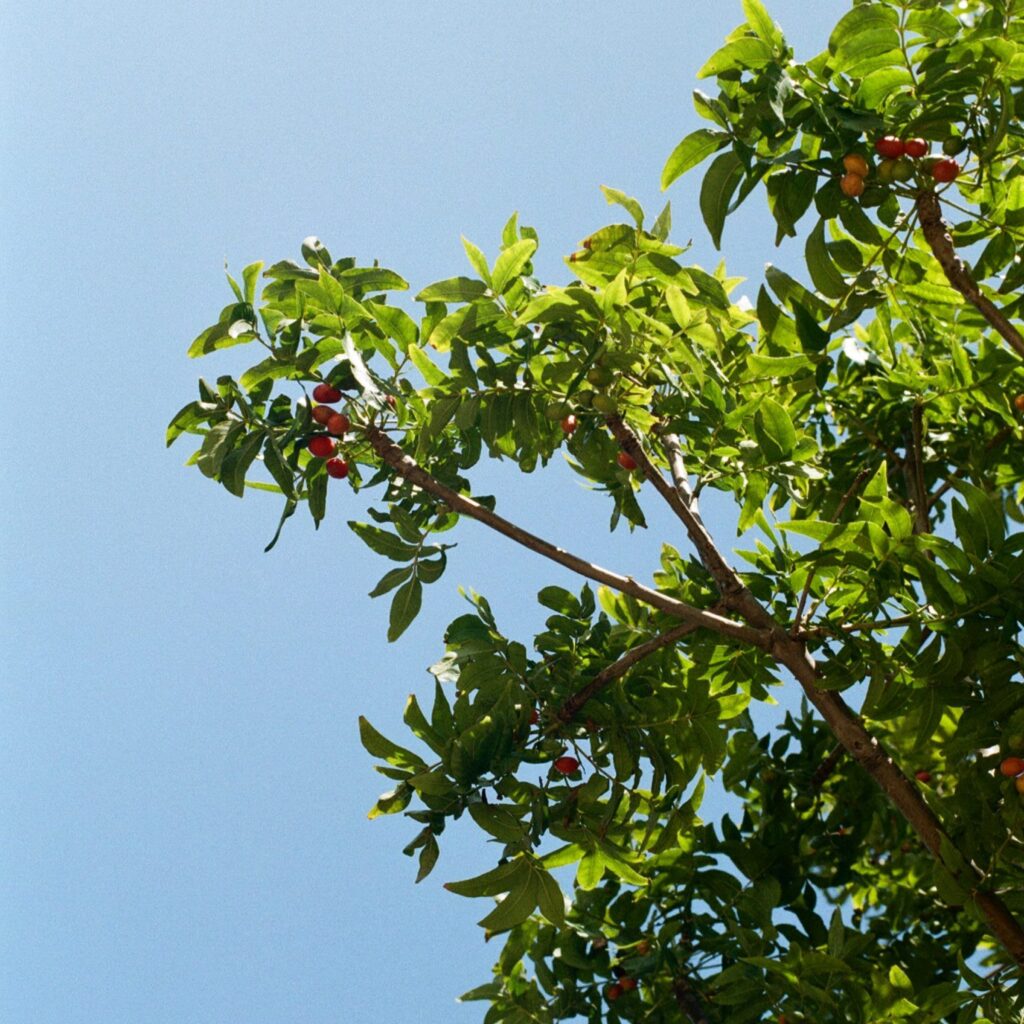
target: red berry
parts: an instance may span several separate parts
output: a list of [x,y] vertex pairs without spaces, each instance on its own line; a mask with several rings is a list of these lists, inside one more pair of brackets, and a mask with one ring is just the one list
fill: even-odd
[[904,150],[906,155],[915,159],[925,156],[929,151],[930,147],[926,140],[922,138],[916,137],[904,140]]
[[647,955],[650,951],[651,947],[649,940],[643,939],[638,942],[636,948],[637,954],[641,956]]
[[350,429],[350,420],[344,413],[336,413],[328,419],[326,424],[328,431],[335,436],[339,436],[344,434]]
[[326,383],[321,383],[315,387],[312,394],[315,401],[322,403],[331,403],[339,401],[342,396],[342,392],[338,389]]
[[619,981],[620,987],[626,992],[635,990],[638,984],[636,979],[630,976],[623,976]]
[[321,458],[327,458],[335,453],[336,443],[332,438],[322,435],[318,435],[311,438],[308,443],[308,450],[315,456]]
[[1014,398],[1013,402],[1015,409],[1019,412],[1024,412],[1024,394],[1019,394]]
[[637,462],[626,452],[620,452],[617,457],[617,462],[620,467],[628,471],[634,471],[637,467]]
[[896,159],[904,155],[905,149],[904,143],[897,136],[887,135],[876,140],[875,145],[876,152],[882,157],[886,159]]
[[623,986],[619,983],[615,983],[607,986],[605,993],[608,1002],[614,1002],[622,996],[624,991]]
[[336,414],[335,410],[329,406],[325,405],[321,405],[315,407],[312,411],[311,416],[314,421],[321,425],[326,425],[330,418]]
[[329,476],[335,479],[343,479],[348,475],[349,469],[349,465],[344,459],[338,458],[332,458],[326,464],[326,471]]
[[1000,773],[1007,778],[1011,778],[1024,773],[1024,760],[1019,757],[1011,756],[1004,759],[999,766]]
[[915,778],[920,782],[926,784],[930,782],[932,777],[930,772],[925,770],[920,770],[915,773]]
[[533,725],[538,724],[540,717],[539,712],[537,708],[532,708],[529,719],[530,724]]
[[960,167],[957,161],[951,158],[943,158],[935,163],[932,169],[932,176],[937,182],[944,183],[951,182],[956,179],[960,171]]
[[561,420],[561,429],[565,434],[570,435],[576,430],[578,424],[575,416],[570,414]]
[[571,756],[562,756],[553,761],[553,766],[554,770],[563,775],[571,775],[578,771],[579,767],[579,763],[577,759]]
[[386,395],[386,402],[389,407],[394,410],[396,406],[396,399],[394,395]]

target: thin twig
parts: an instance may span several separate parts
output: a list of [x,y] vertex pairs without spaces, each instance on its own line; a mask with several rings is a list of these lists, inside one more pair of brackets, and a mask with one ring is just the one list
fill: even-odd
[[673,994],[681,1010],[687,1014],[693,1024],[709,1024],[708,1019],[704,1013],[702,1005],[694,988],[686,978],[680,975],[673,980]]
[[919,214],[922,231],[951,286],[963,295],[1020,356],[1024,357],[1024,338],[997,306],[983,294],[964,263],[956,253],[951,235],[943,219],[939,197],[933,190],[923,190],[917,195],[916,206]]
[[570,696],[563,704],[556,716],[565,723],[571,721],[587,702],[613,682],[625,675],[632,666],[656,651],[672,644],[697,630],[699,626],[689,623],[684,623],[629,650],[614,662],[598,672],[588,684]]
[[812,791],[818,792],[824,783],[831,775],[846,751],[842,745],[838,744],[823,760],[812,775],[811,782]]

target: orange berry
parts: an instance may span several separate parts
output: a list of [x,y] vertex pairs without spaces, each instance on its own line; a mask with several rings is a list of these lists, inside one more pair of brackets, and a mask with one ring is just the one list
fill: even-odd
[[842,163],[845,170],[850,173],[855,174],[863,178],[868,176],[869,172],[869,166],[866,160],[861,154],[855,153],[850,153],[844,156]]
[[1020,412],[1024,412],[1024,394],[1019,394],[1013,399],[1013,403],[1016,410]]
[[852,172],[844,175],[840,180],[840,188],[845,195],[852,198],[858,197],[863,194],[865,187],[864,178],[860,175]]
[[1020,794],[1024,795],[1024,776],[1018,776],[1014,782],[1015,787]]
[[999,767],[1000,773],[1005,777],[1010,778],[1020,776],[1024,771],[1024,759],[1014,756],[1004,758]]

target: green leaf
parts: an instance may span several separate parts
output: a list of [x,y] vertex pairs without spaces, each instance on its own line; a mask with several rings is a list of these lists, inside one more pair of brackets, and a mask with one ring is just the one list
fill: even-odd
[[325,472],[321,470],[309,479],[308,485],[307,500],[309,511],[317,527],[325,516],[328,478]]
[[744,175],[744,169],[740,158],[731,150],[718,156],[712,163],[703,179],[700,196],[700,207],[704,221],[710,233],[715,248],[719,249],[725,220],[733,195]]
[[294,496],[294,473],[287,463],[273,435],[268,433],[264,450],[264,463],[273,478],[281,488],[285,495],[290,498]]
[[529,862],[522,857],[517,857],[489,871],[475,877],[459,881],[445,883],[443,887],[450,892],[467,897],[493,896],[510,890],[523,882],[532,872]]
[[667,189],[675,180],[729,143],[730,135],[726,132],[705,128],[701,128],[691,133],[680,142],[669,156],[662,171],[661,180],[661,190]]
[[773,399],[765,396],[760,402],[755,417],[755,430],[758,440],[765,452],[766,457],[772,462],[785,461],[792,453],[796,444],[796,432],[791,419],[785,408]]
[[805,257],[811,278],[817,290],[829,297],[838,298],[846,294],[847,286],[842,274],[835,265],[826,247],[825,238],[825,221],[821,218],[808,236],[805,248]]
[[774,47],[782,42],[782,34],[769,15],[761,0],[742,0],[743,9],[748,23],[761,39]]
[[393,568],[384,575],[369,594],[371,598],[382,596],[412,577],[414,569],[412,565]]
[[565,919],[565,900],[559,884],[549,872],[543,869],[538,869],[537,876],[539,885],[538,892],[538,898],[539,908],[544,917],[557,927],[563,926]]
[[439,847],[436,838],[431,834],[427,838],[421,850],[419,861],[419,866],[415,881],[417,884],[428,876],[433,869],[437,861],[439,854]]
[[236,420],[226,420],[214,425],[205,437],[195,464],[206,477],[215,478],[219,475],[224,459],[234,446],[238,437],[244,430],[244,425]]
[[438,301],[443,302],[470,302],[483,296],[487,290],[487,285],[481,281],[464,277],[456,277],[436,282],[426,287],[415,297],[417,301],[426,302]]
[[280,537],[285,522],[296,510],[298,506],[297,500],[290,498],[286,503],[277,527],[271,540],[264,549],[264,554],[273,549]]
[[511,282],[519,277],[536,250],[538,244],[532,239],[527,238],[517,241],[511,246],[503,250],[496,260],[492,277],[492,290],[497,295],[502,294]]
[[616,204],[621,206],[627,210],[633,218],[638,229],[643,228],[644,212],[638,201],[617,189],[605,186],[600,186],[608,205]]
[[461,240],[471,265],[483,281],[489,285],[491,282],[491,276],[487,261],[482,251],[464,236],[461,236]]
[[360,740],[363,746],[371,755],[397,767],[422,771],[427,767],[422,759],[410,751],[390,741],[376,730],[365,717],[359,716],[358,722],[359,726]]
[[238,497],[243,497],[245,488],[245,475],[264,443],[265,433],[262,428],[248,434],[240,444],[229,452],[224,458],[220,473],[220,481],[228,491]]
[[260,273],[264,265],[263,261],[259,261],[249,265],[244,268],[242,273],[244,288],[244,301],[252,305],[256,302],[256,288]]
[[486,832],[505,843],[517,843],[522,841],[526,834],[524,827],[517,817],[506,807],[480,803],[471,803],[468,808],[470,815],[475,823]]
[[250,321],[240,319],[235,321],[218,323],[206,329],[192,342],[187,352],[188,358],[196,358],[214,351],[254,341],[258,336],[252,328],[256,326]]
[[387,334],[405,348],[415,344],[418,337],[418,330],[414,320],[402,309],[384,304],[367,301],[364,304]]
[[417,545],[410,544],[404,541],[396,534],[370,524],[349,520],[348,525],[373,551],[395,561],[408,561],[415,557],[419,549]]
[[494,910],[477,923],[491,933],[506,931],[525,921],[536,908],[539,894],[539,885],[538,876],[531,871],[520,884],[502,899]]
[[581,889],[590,890],[596,888],[604,874],[605,866],[603,858],[597,849],[590,849],[580,859],[576,875],[576,881]]
[[422,597],[422,584],[418,578],[412,578],[399,589],[392,600],[387,638],[390,643],[396,641],[413,621],[420,610]]
[[740,68],[753,69],[760,68],[772,62],[774,58],[773,47],[760,38],[752,36],[744,36],[728,43],[715,52],[697,73],[697,78],[701,79],[716,76],[728,71]]
[[834,55],[833,70],[855,74],[858,66],[868,58],[899,50],[898,13],[891,5],[880,3],[860,4],[845,15],[836,26],[829,40],[829,51]]
[[341,283],[348,290],[358,290],[362,292],[377,292],[407,290],[409,286],[407,281],[393,271],[378,267],[352,268],[343,271],[338,275]]

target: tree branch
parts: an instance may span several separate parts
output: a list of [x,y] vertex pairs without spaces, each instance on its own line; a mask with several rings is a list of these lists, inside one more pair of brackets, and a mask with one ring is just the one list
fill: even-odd
[[824,783],[832,774],[845,752],[845,748],[840,743],[825,757],[813,773],[811,780],[811,787],[815,792],[819,791]]
[[689,1018],[692,1024],[710,1024],[704,1013],[702,1005],[693,987],[687,979],[680,975],[673,980],[673,993],[679,1007]]
[[455,511],[481,522],[519,544],[587,578],[603,584],[698,628],[706,628],[726,638],[766,649],[769,640],[761,630],[690,605],[641,584],[632,578],[610,571],[575,555],[521,528],[486,508],[468,496],[462,495],[443,484],[427,472],[375,425],[367,423],[360,427],[376,454],[398,474],[443,502]]
[[614,662],[603,669],[586,685],[569,697],[558,711],[558,718],[564,722],[569,722],[589,700],[623,675],[635,664],[656,651],[672,644],[697,630],[700,626],[690,623],[684,623],[629,650]]
[[929,189],[918,193],[916,203],[922,231],[951,286],[961,293],[1020,356],[1024,357],[1024,338],[997,306],[984,295],[955,251],[952,239],[947,226],[943,220],[939,196]]
[[[935,505],[939,499],[955,486],[955,481],[963,478],[962,469],[957,469],[944,482],[929,499],[929,508]],[[987,442],[984,451],[989,452],[996,448],[1015,432],[1009,427],[1004,427]]]
[[[638,439],[617,415],[606,418],[612,433],[680,518],[704,564],[717,583],[725,606],[738,612],[770,638],[769,653],[796,678],[808,699],[827,723],[838,741],[875,781],[916,832],[935,858],[943,863],[943,848],[957,850],[955,845],[919,791],[838,693],[820,689],[821,673],[803,641],[790,636],[746,588],[733,569],[728,566],[702,522],[675,488],[671,487],[643,451]],[[1024,930],[998,895],[980,890],[982,879],[976,868],[962,856],[963,869],[950,871],[968,892],[994,934],[1024,970]]]

